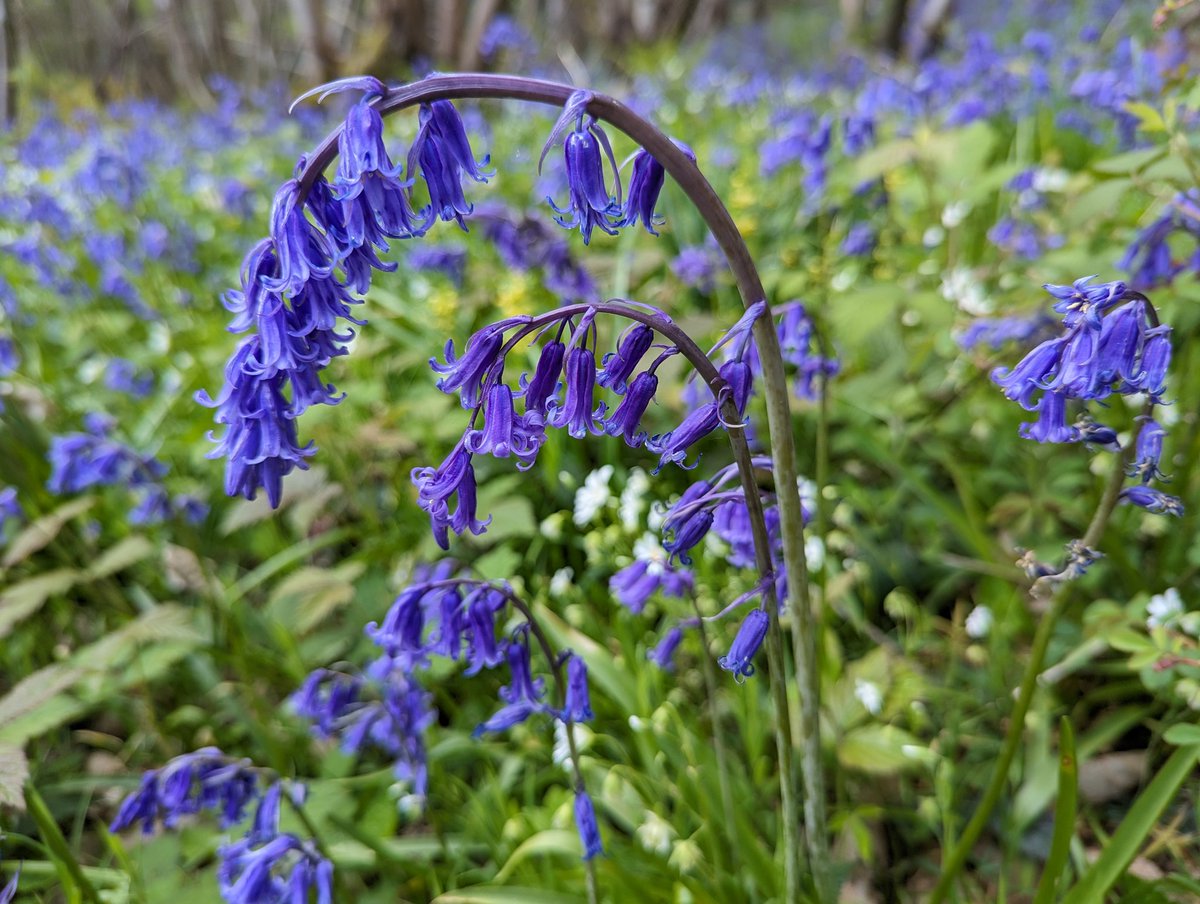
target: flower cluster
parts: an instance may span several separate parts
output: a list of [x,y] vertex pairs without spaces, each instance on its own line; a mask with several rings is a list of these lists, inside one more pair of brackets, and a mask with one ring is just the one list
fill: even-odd
[[167,471],[166,466],[152,456],[142,454],[110,437],[115,422],[106,415],[92,413],[85,418],[86,430],[52,437],[49,455],[51,470],[46,486],[51,492],[59,495],[82,492],[100,486],[124,486],[133,491],[137,500],[129,516],[131,523],[138,524],[156,523],[176,513],[195,523],[203,520],[208,510],[204,502],[187,495],[171,496],[161,482]]
[[1027,410],[1039,412],[1037,421],[1020,425],[1021,436],[1045,443],[1084,442],[1108,445],[1115,443],[1115,432],[1087,416],[1073,426],[1067,423],[1067,402],[1105,402],[1112,394],[1145,396],[1147,411],[1141,416],[1130,474],[1140,482],[1122,491],[1122,500],[1154,511],[1181,515],[1182,501],[1148,485],[1163,475],[1159,469],[1165,430],[1152,416],[1152,409],[1164,401],[1166,371],[1171,357],[1171,328],[1160,324],[1147,298],[1139,293],[1129,291],[1123,281],[1090,285],[1091,277],[1085,277],[1068,286],[1046,285],[1046,289],[1056,300],[1054,310],[1063,316],[1064,333],[1035,346],[1015,368],[998,368],[991,374],[1006,396]]
[[1200,244],[1187,260],[1179,259],[1173,254],[1169,241],[1173,235],[1182,234],[1189,236],[1193,242],[1200,243],[1200,189],[1193,188],[1174,196],[1160,215],[1148,225],[1141,229],[1128,247],[1118,266],[1130,273],[1130,283],[1136,288],[1146,290],[1171,283],[1185,269],[1200,270]]
[[[711,402],[698,406],[673,430],[651,436],[641,428],[641,420],[658,389],[658,366],[679,352],[677,345],[663,344],[648,366],[641,364],[655,346],[655,335],[676,334],[674,324],[659,310],[629,303],[612,302],[598,305],[568,305],[543,315],[507,318],[484,327],[470,338],[461,356],[456,355],[452,341],[447,344],[444,362],[430,360],[442,392],[458,394],[463,407],[471,411],[469,426],[440,466],[413,469],[412,476],[420,506],[429,514],[435,538],[443,548],[448,548],[448,532],[481,534],[490,522],[477,516],[473,456],[480,454],[516,459],[519,469],[531,468],[550,428],[563,429],[574,438],[605,434],[622,437],[631,448],[645,447],[660,457],[657,470],[672,462],[683,464],[692,448],[721,425],[719,410],[726,393],[741,413],[749,397],[751,374],[742,359],[752,317],[741,320],[728,335],[744,337],[736,346],[739,352],[720,367],[720,383]],[[507,355],[524,338],[538,335],[555,337],[543,344],[533,374],[522,374],[516,388],[503,381]],[[617,316],[634,322],[620,334],[615,350],[596,360],[597,317]],[[619,400],[614,406],[596,398],[599,391],[608,391]],[[514,400],[521,398],[523,411],[518,411]]]
[[[221,827],[227,829],[243,821],[250,804],[258,803],[247,835],[219,848],[218,880],[222,897],[230,904],[280,904],[307,900],[314,889],[319,902],[331,902],[333,867],[312,842],[279,830],[279,808],[285,786],[277,780],[264,791],[260,789],[260,771],[248,760],[234,760],[211,746],[175,758],[162,767],[145,773],[138,789],[124,800],[109,829],[115,833],[141,822],[143,834],[152,835],[159,820],[169,830],[177,827],[181,819],[206,811],[217,811]],[[304,785],[291,785],[285,790],[296,807],[302,806],[305,794]]]

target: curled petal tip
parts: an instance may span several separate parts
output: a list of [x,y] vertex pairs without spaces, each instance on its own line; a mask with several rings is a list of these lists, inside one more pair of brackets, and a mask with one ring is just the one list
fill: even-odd
[[296,106],[305,100],[318,94],[318,103],[323,102],[325,98],[333,94],[348,91],[362,91],[365,97],[376,95],[381,96],[387,94],[387,88],[382,81],[373,76],[356,76],[337,80],[317,86],[297,97],[291,104],[288,109],[289,114],[293,112]]

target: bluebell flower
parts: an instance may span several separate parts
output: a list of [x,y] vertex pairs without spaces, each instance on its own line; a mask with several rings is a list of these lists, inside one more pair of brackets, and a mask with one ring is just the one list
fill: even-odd
[[1135,380],[1139,376],[1138,356],[1142,349],[1147,325],[1145,302],[1135,300],[1121,306],[1103,318],[1094,367],[1100,382],[1110,383],[1117,379],[1127,382]]
[[159,769],[146,772],[138,789],[124,800],[109,829],[115,833],[141,821],[144,834],[152,834],[159,818],[167,828],[173,828],[182,817],[208,810],[218,810],[222,829],[241,821],[247,806],[259,797],[257,776],[248,760],[232,760],[215,747],[207,747],[175,758]]
[[589,860],[603,853],[603,848],[593,803],[590,797],[584,789],[580,788],[576,790],[574,808],[575,821],[583,848],[583,860]]
[[677,625],[670,628],[655,647],[647,652],[647,659],[661,669],[665,671],[672,671],[674,667],[674,659],[676,652],[684,637],[683,626]]
[[868,223],[855,223],[848,232],[841,245],[841,253],[853,256],[867,256],[873,251],[876,243],[876,236]]
[[49,454],[51,473],[46,487],[55,494],[80,492],[98,486],[126,485],[132,487],[146,486],[154,483],[166,473],[165,465],[150,456],[143,456],[132,449],[101,434],[93,433],[73,433],[52,437]]
[[0,489],[0,532],[3,532],[6,525],[10,520],[16,521],[24,518],[24,511],[19,501],[16,488],[11,486]]
[[677,558],[684,564],[692,564],[692,559],[686,554],[706,536],[712,525],[714,517],[711,508],[703,507],[674,522],[668,522],[669,528],[665,525],[664,529],[669,532],[662,545],[669,554],[672,562]]
[[1065,408],[1066,396],[1061,392],[1047,391],[1042,396],[1037,407],[1039,414],[1038,420],[1034,423],[1023,423],[1018,430],[1023,438],[1035,440],[1042,443],[1057,443],[1074,442],[1080,439],[1079,429],[1066,425]]
[[519,460],[519,469],[524,470],[532,466],[539,450],[546,438],[544,421],[537,412],[524,416],[515,414],[513,393],[510,387],[498,380],[487,391],[487,401],[484,407],[485,426],[481,429],[469,429],[464,436],[464,445],[468,452],[479,454],[490,454],[499,458],[514,456]]
[[594,716],[590,703],[590,697],[588,685],[588,672],[586,664],[582,658],[576,654],[570,653],[567,662],[567,675],[564,710],[559,714],[564,721],[577,722],[584,722],[592,720]]
[[673,430],[646,439],[646,447],[660,456],[659,461],[652,473],[656,475],[669,463],[675,463],[686,469],[695,468],[695,463],[689,465],[685,463],[690,447],[717,429],[720,423],[717,404],[710,402],[695,409]]
[[413,248],[408,254],[408,264],[413,270],[435,272],[443,274],[457,286],[461,287],[464,279],[467,254],[465,249],[448,245],[440,245],[424,243]]
[[248,837],[218,848],[219,865],[217,875],[221,895],[228,904],[295,904],[310,901],[310,895],[315,893],[317,904],[332,904],[333,884],[333,865],[319,853],[314,844],[289,833],[277,835],[259,846]]
[[172,510],[168,493],[163,487],[154,485],[139,487],[135,495],[136,503],[129,513],[129,522],[134,525],[143,525],[158,524],[170,517]]
[[1121,450],[1116,431],[1105,425],[1098,423],[1089,414],[1084,413],[1075,421],[1075,426],[1079,433],[1079,440],[1090,447],[1098,448],[1113,452]]
[[8,376],[15,372],[21,361],[16,349],[15,343],[11,336],[0,333],[0,377]]
[[1135,379],[1130,380],[1120,388],[1122,392],[1135,391],[1145,391],[1153,401],[1160,402],[1165,390],[1165,377],[1172,356],[1171,328],[1165,325],[1146,330],[1140,361],[1140,371]]
[[505,657],[496,640],[495,622],[497,613],[501,611],[507,602],[504,595],[485,585],[481,585],[470,594],[466,602],[466,624],[468,632],[468,645],[467,658],[469,666],[465,672],[469,677],[484,669],[490,669],[500,664]]
[[622,436],[627,445],[634,449],[641,446],[647,438],[647,432],[639,430],[641,420],[658,387],[658,377],[651,371],[646,371],[639,374],[634,378],[621,402],[610,414],[604,424],[605,431],[612,436]]
[[1117,265],[1121,269],[1129,272],[1131,282],[1138,288],[1149,289],[1162,285],[1169,285],[1183,268],[1183,264],[1174,261],[1168,241],[1169,237],[1179,229],[1179,217],[1176,210],[1169,208],[1164,214],[1138,232]]
[[262,278],[263,285],[272,292],[285,292],[289,295],[295,295],[309,279],[329,277],[333,272],[334,251],[326,235],[315,227],[305,216],[304,207],[299,201],[299,184],[294,178],[284,182],[276,194],[272,209],[270,234],[278,264],[278,276]]
[[454,340],[448,340],[444,351],[445,363],[440,365],[434,357],[429,360],[430,366],[437,373],[443,375],[437,384],[439,389],[448,394],[459,391],[462,408],[469,409],[477,407],[481,399],[482,387],[485,378],[500,361],[500,352],[503,345],[504,332],[511,327],[530,318],[509,318],[492,324],[472,335],[461,358],[454,357]]
[[755,670],[752,660],[759,650],[768,630],[770,619],[766,610],[756,607],[747,616],[740,627],[727,655],[719,658],[718,664],[721,668],[732,672],[740,680],[753,675]]
[[557,404],[556,394],[566,351],[566,345],[558,339],[543,346],[532,378],[527,380],[525,374],[520,378],[521,394],[524,398],[527,415],[536,414],[544,418],[548,415],[552,401]]
[[1138,478],[1143,483],[1148,483],[1152,480],[1163,479],[1164,475],[1159,468],[1162,452],[1163,441],[1166,435],[1165,429],[1155,420],[1147,419],[1141,425],[1137,435],[1134,460],[1128,471],[1129,476]]
[[682,248],[669,267],[684,284],[706,293],[711,292],[715,286],[715,277],[721,266],[719,258],[706,246],[691,246]]
[[594,394],[596,378],[596,368],[594,352],[584,345],[571,348],[567,353],[565,366],[566,382],[566,392],[562,403],[552,402],[549,411],[549,423],[556,428],[566,428],[573,438],[580,439],[590,434],[601,435],[605,433],[604,416],[608,406],[603,401],[594,406]]
[[1058,321],[1046,314],[1040,312],[1033,315],[1015,315],[993,318],[976,318],[966,329],[956,336],[956,341],[965,352],[985,344],[997,350],[1009,342],[1027,343],[1045,334],[1051,328],[1057,325]]
[[1064,315],[1063,322],[1066,327],[1071,328],[1082,322],[1092,329],[1097,330],[1101,327],[1101,315],[1120,300],[1126,291],[1126,284],[1119,281],[1103,283],[1092,286],[1088,285],[1095,275],[1078,279],[1071,286],[1047,284],[1043,287],[1058,300],[1053,307],[1055,311]]
[[1037,410],[1032,400],[1034,393],[1043,388],[1044,383],[1056,373],[1059,368],[1067,338],[1058,337],[1043,342],[1025,355],[1015,368],[996,367],[991,373],[991,379],[1003,389],[1005,396],[1030,411]]
[[1181,517],[1183,513],[1182,499],[1169,495],[1143,484],[1125,487],[1121,492],[1119,498],[1123,502],[1139,506],[1155,513],[1168,514]]
[[655,208],[665,180],[665,172],[663,167],[645,148],[640,148],[634,156],[632,173],[623,213],[616,225],[622,227],[635,226],[640,220],[650,234],[658,236],[654,226],[663,223],[663,218],[655,214]]
[[[418,491],[418,503],[429,514],[435,539],[444,550],[448,548],[448,528],[460,535],[467,530],[476,535],[483,534],[492,518],[481,521],[476,516],[476,482],[470,454],[460,442],[439,467],[415,468],[412,472],[412,480]],[[457,504],[453,515],[449,510],[449,501],[451,496],[457,496]]]
[[617,351],[604,354],[601,368],[597,380],[600,386],[607,388],[619,395],[625,393],[628,379],[651,346],[654,338],[654,331],[643,323],[636,323],[625,331],[618,342]]
[[682,598],[691,591],[694,582],[690,572],[673,566],[665,549],[652,534],[648,534],[634,543],[634,561],[617,572],[610,578],[609,587],[620,603],[636,614],[642,612],[650,597],[660,591],[664,597]]
[[447,100],[439,100],[421,106],[419,113],[419,128],[408,158],[409,171],[414,173],[418,164],[429,193],[430,203],[421,213],[428,220],[435,216],[445,221],[456,221],[465,232],[466,227],[463,217],[474,209],[465,199],[462,188],[462,176],[466,175],[478,182],[487,182],[491,173],[480,168],[488,163],[488,156],[477,164],[469,143],[464,124],[452,103]]
[[[622,196],[620,178],[609,141],[596,119],[585,112],[592,95],[587,91],[578,91],[569,98],[561,115],[543,149],[539,166],[553,143],[566,129],[570,128],[564,140],[564,157],[569,199],[566,207],[559,207],[550,197],[546,198],[555,212],[555,221],[565,228],[579,228],[585,244],[589,243],[594,228],[615,236],[622,211]],[[605,156],[609,163],[616,191],[610,195],[606,182],[604,168]]]
[[15,897],[19,882],[20,874],[20,866],[14,872],[11,878],[0,890],[0,904],[10,904]]
[[[104,380],[106,388],[128,394],[133,397],[140,399],[148,396],[152,393],[154,386],[154,375],[139,370],[136,365],[127,360],[119,358],[110,359],[105,371]],[[3,365],[0,361],[0,376],[3,372]]]
[[505,651],[511,674],[511,683],[501,688],[499,694],[504,705],[487,720],[475,729],[473,734],[477,737],[485,733],[503,731],[523,722],[535,713],[547,711],[547,706],[542,701],[544,682],[541,678],[535,680],[532,676],[529,648],[527,638],[523,637],[509,642]]

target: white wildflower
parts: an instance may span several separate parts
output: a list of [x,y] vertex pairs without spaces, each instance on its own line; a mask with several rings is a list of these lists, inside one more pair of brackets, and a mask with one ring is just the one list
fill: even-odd
[[972,208],[971,202],[965,200],[961,200],[947,205],[943,210],[941,220],[942,224],[947,230],[955,228],[962,223],[970,212]]
[[972,316],[983,316],[993,312],[993,305],[983,286],[975,277],[972,271],[965,267],[957,267],[944,273],[940,291],[946,300],[955,303],[960,310]]
[[646,809],[643,822],[635,831],[635,836],[641,846],[647,851],[663,856],[670,854],[672,849],[672,842],[676,834],[672,826],[665,820],[652,811]]
[[565,567],[556,571],[552,577],[549,586],[550,596],[557,599],[566,594],[573,584],[574,570],[570,567]]
[[854,695],[868,712],[876,716],[882,711],[883,701],[883,695],[878,685],[860,678],[855,681]]
[[970,612],[965,621],[965,630],[968,636],[974,639],[984,639],[989,633],[994,620],[994,616],[990,608],[984,605],[978,605]]
[[1183,605],[1181,597],[1176,588],[1170,588],[1162,593],[1152,596],[1147,603],[1147,626],[1151,629],[1167,625],[1183,612]]
[[941,226],[934,225],[927,228],[924,232],[922,238],[922,243],[924,247],[930,249],[939,246],[945,238],[945,231]]
[[574,503],[574,512],[573,519],[576,526],[583,527],[589,524],[613,499],[609,485],[614,469],[612,465],[607,464],[588,474],[583,484],[576,492]]
[[624,529],[631,532],[637,529],[640,524],[643,510],[643,504],[650,486],[649,477],[643,469],[634,467],[631,471],[619,501],[619,516]]

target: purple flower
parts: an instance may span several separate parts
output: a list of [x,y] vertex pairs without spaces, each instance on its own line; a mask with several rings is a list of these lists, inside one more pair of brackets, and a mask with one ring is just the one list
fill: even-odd
[[663,547],[670,555],[671,563],[677,558],[684,564],[692,564],[692,559],[686,554],[706,536],[713,523],[714,515],[709,507],[700,507],[693,512],[673,522],[669,520],[664,528],[670,535],[663,541]]
[[[644,550],[631,564],[618,571],[610,578],[609,587],[620,603],[636,614],[642,613],[649,598],[660,590],[665,597],[683,598],[692,588],[692,576],[688,572],[672,567],[662,549]],[[635,545],[635,556],[640,551]]]
[[1059,392],[1048,391],[1043,394],[1037,408],[1040,417],[1034,424],[1024,423],[1020,426],[1019,433],[1023,438],[1035,440],[1042,443],[1061,443],[1078,441],[1080,437],[1079,429],[1066,425],[1065,414],[1065,395]]
[[1032,315],[1016,315],[994,318],[976,318],[956,339],[960,347],[966,351],[985,344],[997,350],[1008,342],[1026,343],[1046,333],[1049,328],[1057,325],[1057,320],[1043,313]]
[[500,664],[506,656],[496,643],[495,626],[496,615],[506,604],[505,596],[492,587],[481,585],[472,592],[466,602],[466,625],[469,633],[467,659],[470,664],[465,673],[469,676],[476,674],[483,669],[490,669]]
[[422,243],[411,250],[408,256],[409,266],[418,271],[429,271],[442,273],[456,285],[461,287],[464,277],[467,254],[465,249],[446,245],[438,245]]
[[1082,322],[1092,329],[1097,330],[1101,327],[1100,317],[1105,311],[1120,300],[1126,291],[1126,284],[1120,281],[1098,284],[1094,286],[1087,285],[1095,276],[1089,276],[1078,279],[1071,286],[1047,284],[1043,287],[1058,300],[1053,307],[1055,311],[1064,315],[1063,323],[1067,327],[1073,327]]
[[618,343],[617,351],[605,354],[597,382],[617,394],[625,393],[628,379],[651,346],[654,338],[654,332],[648,325],[636,323],[625,331]]
[[639,431],[640,422],[658,387],[658,377],[651,371],[645,371],[635,377],[621,402],[604,423],[605,431],[612,436],[621,435],[630,448],[637,448],[645,442],[647,435],[645,431]]
[[472,335],[461,358],[454,357],[454,340],[448,340],[444,350],[445,364],[439,364],[434,357],[428,362],[435,372],[443,375],[437,384],[439,389],[448,394],[459,391],[462,408],[468,409],[477,408],[481,400],[482,385],[489,372],[499,363],[504,334],[507,329],[529,318],[512,318],[494,323]]
[[593,803],[590,797],[585,790],[579,787],[576,791],[574,810],[576,826],[583,846],[583,860],[589,860],[602,853],[603,848]]
[[567,661],[567,679],[564,708],[560,715],[561,720],[572,722],[585,722],[593,719],[588,684],[588,672],[586,664],[582,658],[571,652]]
[[654,226],[663,223],[663,218],[655,215],[655,208],[664,183],[665,172],[663,167],[651,154],[641,147],[634,156],[632,173],[622,216],[615,225],[622,227],[635,226],[640,220],[650,234],[658,236]]
[[841,246],[841,253],[853,256],[867,256],[873,251],[876,243],[876,237],[874,232],[867,223],[855,223],[848,232]]
[[1146,391],[1154,402],[1159,402],[1165,390],[1165,379],[1172,352],[1170,336],[1172,331],[1170,327],[1163,325],[1146,331],[1140,361],[1141,369],[1136,378],[1129,381],[1128,385],[1120,387],[1122,392],[1133,391]]
[[524,374],[520,378],[521,393],[525,399],[526,416],[536,414],[544,418],[547,416],[551,403],[555,398],[559,384],[566,348],[563,342],[557,340],[543,346],[532,380],[528,380]]
[[10,486],[0,489],[0,531],[1,533],[9,520],[21,520],[24,516],[24,511],[19,501],[16,487]]
[[1058,371],[1066,340],[1063,336],[1045,341],[1032,350],[1012,369],[1000,367],[994,369],[991,374],[991,380],[1002,388],[1006,397],[1017,402],[1028,411],[1036,410],[1036,406],[1032,401],[1033,394],[1043,387],[1044,383]]
[[1172,496],[1150,487],[1143,484],[1124,488],[1120,494],[1120,500],[1146,509],[1151,512],[1168,514],[1181,517],[1184,511],[1182,500],[1178,497]]
[[1133,382],[1139,374],[1137,358],[1142,348],[1146,327],[1146,310],[1144,301],[1136,300],[1120,307],[1103,318],[1095,368],[1100,382],[1109,383],[1116,379]]
[[671,269],[684,284],[706,293],[711,292],[715,285],[715,277],[720,265],[720,261],[710,248],[703,246],[689,246],[681,249],[678,255],[671,263]]
[[510,669],[511,683],[501,688],[499,694],[504,704],[495,714],[475,729],[474,734],[477,738],[484,733],[503,731],[525,721],[531,714],[548,710],[542,700],[544,680],[532,678],[529,647],[527,637],[509,642],[505,652]]
[[1162,452],[1163,439],[1167,436],[1165,429],[1155,420],[1149,419],[1142,423],[1137,435],[1135,450],[1135,458],[1128,471],[1129,476],[1139,478],[1144,484],[1156,479],[1161,479],[1165,476],[1159,469]]
[[464,438],[464,444],[468,452],[480,454],[490,454],[499,458],[515,456],[520,463],[518,467],[523,470],[532,466],[539,450],[546,438],[544,422],[537,413],[525,416],[515,415],[512,388],[501,382],[495,382],[488,391],[485,411],[485,427],[481,429],[469,429]]
[[[589,243],[593,229],[597,227],[607,234],[615,235],[622,212],[620,178],[608,139],[595,118],[586,114],[586,107],[591,98],[590,92],[578,91],[569,99],[542,152],[542,160],[558,136],[574,121],[574,126],[564,139],[564,157],[569,199],[566,207],[559,207],[550,197],[546,198],[555,212],[555,221],[565,228],[579,228],[585,244]],[[607,156],[616,188],[616,195],[610,195],[605,178],[603,159]]]
[[755,668],[752,661],[762,644],[768,630],[770,619],[766,610],[756,607],[748,615],[740,627],[727,655],[720,658],[717,663],[721,668],[732,672],[739,681],[754,674]]
[[[467,529],[476,535],[482,534],[491,522],[491,518],[481,522],[476,516],[476,483],[470,454],[460,442],[439,467],[415,468],[412,472],[412,480],[418,491],[418,505],[430,515],[434,537],[442,549],[448,549],[448,528],[460,536]],[[453,515],[449,510],[449,499],[456,495],[457,504]]]
[[115,833],[141,821],[144,834],[152,834],[159,818],[167,828],[173,828],[182,817],[198,813],[203,810],[219,810],[221,828],[226,828],[242,820],[246,807],[259,796],[257,776],[248,760],[233,760],[214,747],[207,747],[175,758],[159,769],[146,772],[138,789],[124,800],[109,829]]
[[310,278],[324,278],[332,275],[334,252],[326,235],[318,230],[305,216],[303,206],[299,202],[299,183],[294,179],[285,181],[276,194],[271,215],[271,235],[278,264],[278,276],[262,278],[263,285],[271,292],[284,292],[294,296]]
[[9,881],[0,891],[0,904],[10,904],[15,897],[18,886],[20,875],[20,869],[19,866]]
[[570,348],[566,356],[566,395],[561,405],[550,402],[549,423],[556,428],[566,427],[572,438],[581,439],[589,435],[602,435],[605,431],[603,420],[607,407],[603,401],[593,408],[596,371],[594,352],[585,346]]
[[309,901],[315,891],[317,904],[332,904],[333,886],[333,865],[321,855],[312,842],[303,840],[291,833],[276,835],[260,845],[251,836],[219,847],[218,882],[222,898],[230,904],[286,904]]
[[647,652],[647,658],[662,670],[667,671],[672,671],[674,667],[674,656],[684,636],[683,627],[676,625],[668,630],[657,645]]

